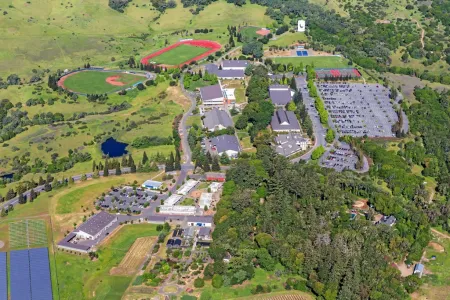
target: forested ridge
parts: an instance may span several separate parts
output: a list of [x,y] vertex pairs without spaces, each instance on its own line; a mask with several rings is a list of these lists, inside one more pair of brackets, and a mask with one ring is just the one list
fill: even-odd
[[[303,277],[307,282],[297,283],[297,289],[309,289],[317,295],[327,299],[407,299],[407,293],[415,289],[419,281],[417,277],[401,278],[398,270],[391,266],[392,260],[399,260],[409,251],[419,248],[419,259],[421,249],[429,240],[428,222],[424,212],[404,202],[396,203],[400,200],[380,190],[367,178],[361,178],[351,173],[337,173],[306,164],[292,164],[282,157],[275,155],[269,147],[262,145],[254,158],[238,159],[227,173],[227,181],[215,217],[216,228],[213,235],[214,241],[210,252],[215,261],[211,269],[216,277],[220,276],[224,285],[237,284],[252,276],[255,266],[272,271],[279,262],[286,268],[285,273]],[[368,219],[360,218],[350,221],[349,208],[361,196],[374,202],[391,201],[401,209],[395,212],[399,219],[398,231],[383,225],[375,225],[370,221],[374,211],[369,212]],[[225,265],[222,260],[227,252],[232,256],[230,263]]]

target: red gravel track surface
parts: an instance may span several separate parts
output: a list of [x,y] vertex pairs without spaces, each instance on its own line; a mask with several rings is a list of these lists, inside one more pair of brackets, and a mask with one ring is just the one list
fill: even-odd
[[149,64],[149,62],[153,58],[173,49],[183,44],[206,48],[210,50],[187,61],[179,65],[163,65],[169,67],[180,67],[186,64],[187,65],[193,61],[197,61],[204,58],[217,51],[221,49],[221,45],[219,43],[207,40],[185,40],[171,45],[165,48],[159,50],[141,59],[141,63],[145,65]]

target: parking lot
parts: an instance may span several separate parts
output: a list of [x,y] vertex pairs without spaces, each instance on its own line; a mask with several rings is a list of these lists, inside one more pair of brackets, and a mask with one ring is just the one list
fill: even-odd
[[96,204],[102,208],[107,210],[111,210],[120,212],[137,213],[141,212],[144,208],[148,206],[152,200],[152,199],[156,199],[159,193],[152,191],[139,188],[135,190],[131,187],[125,186],[126,187],[116,188],[108,192],[105,196],[101,196],[98,200]]
[[321,165],[328,168],[332,168],[339,172],[346,170],[355,170],[355,165],[359,159],[354,152],[348,144],[344,143],[340,143],[338,146],[334,147],[323,155],[321,159]]
[[371,137],[391,137],[395,136],[392,132],[392,125],[398,121],[398,117],[392,106],[390,96],[390,90],[381,85],[377,84],[347,83],[318,83],[317,86],[328,112],[333,125],[339,135],[348,135],[356,137],[366,136]]

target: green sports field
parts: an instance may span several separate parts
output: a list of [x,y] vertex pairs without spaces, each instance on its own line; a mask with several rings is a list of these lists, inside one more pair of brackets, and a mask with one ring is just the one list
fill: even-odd
[[[140,81],[144,81],[146,77],[129,74],[117,72],[84,71],[75,73],[68,76],[64,81],[64,87],[72,91],[85,94],[100,94],[109,93],[127,88]],[[112,77],[115,76],[119,76],[113,81],[122,83],[124,84],[120,86],[111,84],[106,81],[108,77]]]
[[294,66],[297,65],[303,64],[303,66],[309,65],[315,68],[344,68],[349,67],[348,64],[344,58],[336,56],[310,56],[306,57],[281,57],[273,58],[273,62],[285,64],[292,63]]
[[172,65],[179,65],[191,59],[208,51],[210,48],[206,48],[189,45],[182,44],[174,48],[155,57],[151,58],[151,61],[159,64]]

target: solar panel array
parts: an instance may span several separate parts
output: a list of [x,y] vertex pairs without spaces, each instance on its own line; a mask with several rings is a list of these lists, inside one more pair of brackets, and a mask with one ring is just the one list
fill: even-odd
[[7,299],[7,259],[6,252],[0,252],[0,299]]
[[309,56],[309,54],[307,50],[298,50],[296,51],[297,55],[298,56],[305,56],[303,57]]
[[29,257],[28,250],[19,250],[15,251],[10,251],[10,267],[11,299],[18,300],[31,300],[31,287],[30,270]]
[[11,299],[16,300],[52,300],[52,295],[51,282],[48,252],[48,248],[38,248],[34,249],[11,251],[10,254]]
[[48,248],[38,248],[36,249],[30,249],[29,252],[30,262],[31,288],[32,300],[47,300],[52,299],[51,279],[49,265]]

